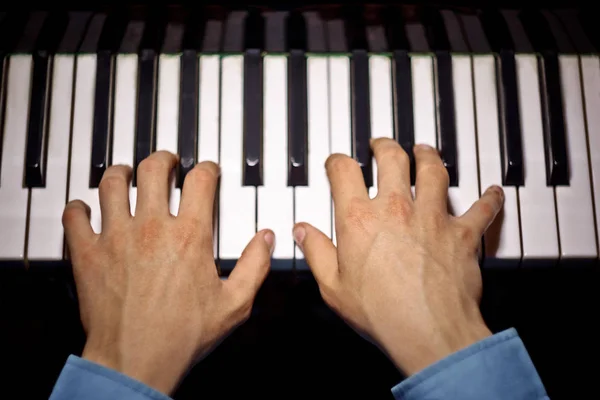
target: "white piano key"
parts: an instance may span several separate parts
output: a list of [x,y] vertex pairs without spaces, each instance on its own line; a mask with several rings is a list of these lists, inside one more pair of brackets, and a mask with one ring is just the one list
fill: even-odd
[[242,124],[243,114],[243,55],[231,55],[222,57],[221,92],[221,145],[220,149],[221,175],[219,214],[219,257],[221,261],[237,259],[256,232],[256,188],[242,186],[243,134]]
[[[283,56],[265,56],[263,60],[264,97],[263,116],[264,125],[263,140],[263,186],[257,188],[257,230],[269,228],[276,234],[277,242],[273,255],[273,259],[286,260],[294,260],[294,244],[291,238],[294,220],[294,189],[287,186],[288,141],[287,106],[287,58]],[[285,263],[273,263],[272,268],[286,268],[292,265]]]
[[[156,139],[156,151],[165,150],[175,154],[178,153],[179,98],[180,82],[180,56],[163,54],[159,58],[159,66],[157,106]],[[171,215],[177,216],[179,208],[181,193],[181,189],[176,188],[175,169],[171,173],[169,207]]]
[[[349,57],[343,56],[333,56],[328,58],[329,64],[329,82],[330,116],[331,154],[338,153],[347,155],[351,157],[351,114],[350,91],[350,62]],[[332,242],[336,245],[335,222],[335,213],[333,203],[332,204]]]
[[[582,76],[587,123],[588,142],[593,186],[593,192],[595,201],[596,231],[600,239],[600,111],[600,71],[600,60],[599,56],[583,55],[580,57]],[[600,242],[597,244],[600,249]]]
[[27,125],[32,67],[32,57],[25,55],[12,55],[8,61],[9,69],[6,81],[7,85],[3,142],[0,175],[0,259],[15,260],[23,260],[25,249],[26,230],[29,190],[23,187],[23,179],[27,130]]
[[522,138],[525,178],[525,185],[518,188],[523,252],[523,263],[547,259],[550,263],[557,260],[559,248],[553,188],[546,185],[546,175],[543,126],[542,121],[542,113],[537,59],[535,55],[517,54],[516,58]]
[[[198,146],[197,152],[198,158],[198,162],[209,161],[219,164],[219,126],[220,82],[219,78],[220,70],[220,59],[218,55],[201,55],[199,63],[199,92],[198,113],[199,117],[198,124],[199,129],[197,142]],[[219,214],[219,192],[216,196],[213,220],[214,231],[213,236],[214,259],[218,258],[219,228],[218,218]]]
[[[384,137],[394,139],[393,116],[392,80],[391,75],[391,61],[388,56],[374,55],[369,57],[370,97],[371,127],[371,136],[374,138]],[[373,159],[372,170],[373,168],[373,186],[369,188],[369,194],[370,198],[374,198],[377,194],[377,164],[375,159]]]
[[[308,222],[331,238],[331,199],[330,190],[325,168],[325,163],[330,153],[329,132],[329,120],[328,109],[329,105],[328,80],[328,62],[326,57],[309,56],[307,60],[308,140],[308,187],[295,187],[295,222]],[[295,251],[295,260],[305,259],[302,251],[296,246]],[[304,263],[296,261],[296,269],[306,268]]]
[[570,186],[556,186],[555,191],[561,254],[561,259],[582,258],[596,258],[597,254],[592,197],[588,158],[579,66],[579,60],[577,56],[560,55],[559,60],[565,117],[566,139],[570,173]]
[[199,133],[197,155],[198,153],[198,161],[208,161],[219,162],[219,106],[220,102],[219,81],[219,74],[220,60],[218,55],[201,55],[199,65],[200,73],[199,86]]
[[[134,54],[121,54],[116,57],[115,93],[113,102],[114,106],[112,161],[112,165],[120,164],[134,167],[136,110],[137,92],[138,56]],[[130,184],[129,194],[131,214],[134,216],[137,196],[137,189]]]
[[63,258],[64,235],[61,216],[66,203],[69,153],[69,144],[71,129],[71,111],[73,88],[74,56],[64,55],[56,55],[53,60],[52,77],[51,104],[49,124],[49,139],[47,152],[46,179],[45,188],[31,188],[31,195],[27,259],[59,260]]
[[96,55],[91,54],[77,55],[76,64],[75,95],[73,109],[73,123],[71,145],[71,159],[68,200],[82,200],[91,208],[91,225],[95,233],[101,233],[101,219],[98,194],[98,188],[89,188],[94,110],[94,103],[96,68],[97,62]]
[[437,130],[433,69],[433,60],[431,55],[411,55],[414,120],[414,130],[415,144],[425,144],[436,148],[437,138]]
[[[480,181],[480,192],[482,193],[491,185],[502,185],[502,177],[499,140],[498,106],[494,55],[477,55],[473,56],[476,109],[476,120],[478,136],[479,169]],[[505,197],[503,210],[490,227],[484,236],[485,254],[486,262],[493,266],[497,259],[512,260],[516,263],[521,259],[521,249],[517,195],[516,187],[511,186],[503,186]]]
[[454,91],[454,95],[456,115],[456,138],[457,146],[459,187],[449,187],[449,207],[453,215],[459,216],[466,212],[479,197],[479,188],[476,139],[471,60],[470,56],[452,55],[453,86],[460,89]]

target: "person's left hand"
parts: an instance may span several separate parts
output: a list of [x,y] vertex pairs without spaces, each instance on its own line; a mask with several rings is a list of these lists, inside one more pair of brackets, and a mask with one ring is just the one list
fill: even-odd
[[102,234],[95,234],[90,226],[88,206],[78,200],[67,203],[63,219],[80,305],[80,316],[87,335],[83,358],[114,369],[167,394],[172,392],[191,364],[205,356],[231,331],[249,317],[255,295],[268,273],[275,237],[269,230],[258,232],[247,247],[227,280],[220,280],[213,259],[213,206],[219,173],[218,166],[210,162],[199,163],[185,178],[178,217],[169,213],[169,176],[177,161],[176,155],[160,150],[141,162],[138,169],[136,215],[131,215],[128,195],[132,169],[125,166],[112,166],[106,170],[99,187],[100,203],[102,215]]

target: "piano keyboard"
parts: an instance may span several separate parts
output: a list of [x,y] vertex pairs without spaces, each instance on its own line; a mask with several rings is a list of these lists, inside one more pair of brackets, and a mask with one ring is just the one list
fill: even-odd
[[[41,264],[66,260],[61,215],[67,201],[80,198],[91,207],[91,223],[96,232],[102,231],[98,186],[105,168],[119,163],[135,167],[154,150],[166,150],[179,154],[179,164],[172,181],[170,209],[176,216],[184,177],[197,162],[210,160],[220,164],[222,170],[215,225],[215,258],[225,274],[257,230],[271,227],[277,238],[273,269],[307,270],[301,251],[293,243],[291,233],[294,223],[307,220],[335,240],[332,203],[323,163],[331,153],[347,153],[359,162],[371,197],[377,196],[377,166],[368,147],[370,137],[394,137],[412,158],[412,145],[423,142],[439,149],[450,177],[449,199],[452,214],[461,216],[489,185],[501,184],[505,193],[504,211],[484,237],[482,266],[493,267],[568,264],[575,260],[597,261],[600,202],[600,38],[587,19],[569,10],[533,12],[499,10],[471,13],[410,7],[343,9],[339,12],[262,12],[258,10],[189,12],[175,7],[164,10],[130,9],[127,13],[58,12],[0,13],[0,120],[3,132],[0,153],[0,265]],[[135,178],[129,191],[134,212],[136,186]]]

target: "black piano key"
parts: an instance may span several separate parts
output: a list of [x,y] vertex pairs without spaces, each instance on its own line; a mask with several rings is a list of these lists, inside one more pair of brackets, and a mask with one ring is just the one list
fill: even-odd
[[394,118],[395,138],[409,157],[410,163],[411,186],[415,184],[415,161],[413,149],[415,144],[414,133],[414,116],[412,90],[412,74],[410,58],[406,50],[397,50],[393,52],[393,87],[394,109]]
[[154,8],[147,17],[145,23],[138,53],[138,71],[136,125],[136,132],[134,162],[134,174],[133,185],[137,187],[137,169],[140,163],[155,150],[156,110],[157,99],[158,55],[164,39],[165,24],[164,11]]
[[368,51],[368,41],[366,37],[366,28],[364,16],[361,9],[357,7],[346,7],[345,12],[348,43],[351,55],[350,61],[351,85],[352,144],[352,151],[353,157],[361,167],[366,187],[368,188],[373,186],[372,152],[370,148],[371,129],[370,108],[369,56]]
[[71,12],[69,15],[69,23],[66,29],[63,37],[57,49],[57,53],[75,53],[79,47],[84,37],[87,26],[92,14],[91,12]]
[[437,95],[438,127],[438,144],[441,156],[449,175],[450,182],[450,186],[458,186],[458,167],[457,163],[456,130],[455,111],[453,82],[452,59],[449,51],[437,51],[435,54],[435,70],[437,82]]
[[308,186],[308,171],[307,148],[308,144],[307,131],[307,78],[306,59],[304,51],[293,49],[290,53],[288,61],[288,157],[288,186]]
[[388,6],[383,12],[384,26],[388,45],[391,50],[410,50],[410,45],[406,33],[402,10],[393,6]]
[[420,15],[426,34],[428,43],[435,53],[434,63],[436,84],[438,135],[437,140],[440,154],[449,175],[450,186],[458,186],[458,173],[456,139],[456,129],[454,95],[452,61],[452,57],[450,53],[450,43],[445,25],[442,17],[438,10],[433,8],[425,8]]
[[243,186],[262,186],[262,148],[263,126],[263,62],[261,53],[264,46],[264,20],[258,11],[252,10],[245,21],[244,44],[245,51],[244,55],[243,122]]
[[538,64],[541,78],[542,94],[542,104],[545,115],[543,117],[545,137],[547,184],[554,186],[569,184],[569,174],[563,102],[558,51],[558,46],[545,18],[538,11],[522,11],[519,16],[525,31],[538,54]]
[[483,27],[494,52],[497,53],[496,60],[496,70],[498,86],[499,109],[499,116],[501,123],[500,135],[503,184],[507,186],[524,186],[524,173],[522,139],[515,55],[515,45],[504,17],[495,10],[485,11],[482,17]]
[[515,57],[513,52],[509,50],[501,50],[497,62],[497,70],[499,70],[499,82],[501,106],[501,117],[503,121],[501,132],[501,153],[503,173],[503,184],[507,186],[524,186],[524,174],[522,140],[518,92]]
[[547,53],[538,58],[539,67],[542,74],[542,95],[541,97],[544,114],[543,118],[544,126],[546,161],[547,184],[552,186],[569,185],[569,180],[568,161],[567,156],[565,123],[563,111],[562,96],[562,91],[560,77],[560,70],[558,56],[554,53]]
[[185,177],[190,170],[194,168],[196,161],[196,156],[198,125],[198,57],[195,50],[184,50],[180,60],[180,97],[178,145],[179,162],[179,166],[176,184],[178,188],[182,188]]
[[351,92],[352,132],[353,156],[361,167],[366,187],[373,187],[372,152],[370,148],[371,129],[370,110],[369,62],[368,54],[366,50],[353,50],[351,60]]
[[115,63],[114,54],[118,49],[126,27],[126,17],[122,14],[112,14],[103,21],[100,15],[93,19],[82,45],[81,51],[90,52],[97,52],[94,101],[94,113],[92,137],[92,149],[90,163],[90,188],[97,188],[106,169],[109,165],[110,159],[110,141],[112,129],[112,97],[114,86]]
[[108,166],[109,160],[109,152],[110,148],[109,143],[111,128],[112,101],[111,100],[112,87],[114,83],[112,78],[113,72],[113,58],[109,50],[98,51],[97,58],[95,83],[93,128],[92,139],[92,147],[89,188],[97,188],[100,182],[104,172]]
[[307,129],[307,71],[305,51],[307,44],[306,27],[304,17],[298,13],[292,13],[287,22],[287,38],[289,55],[288,60],[288,177],[288,186],[308,186],[308,169],[307,148],[308,144]]
[[51,63],[50,58],[47,54],[33,54],[33,71],[32,75],[30,105],[28,126],[26,156],[25,165],[25,185],[30,188],[44,186],[44,168],[46,132],[49,99],[50,95],[49,90],[49,83],[51,74],[50,67]]
[[27,139],[25,166],[25,185],[30,188],[45,186],[45,159],[49,113],[50,93],[52,77],[52,56],[56,51],[62,39],[68,23],[68,16],[64,13],[56,13],[47,18],[39,33],[32,58],[33,66]]
[[[136,131],[134,165],[135,177],[137,174],[137,169],[140,163],[152,153],[154,149],[156,106],[156,93],[158,65],[157,55],[155,51],[151,49],[146,49],[141,52],[138,61],[138,92],[136,116]],[[137,176],[134,180],[133,186],[137,186]]]
[[262,146],[263,124],[263,69],[261,51],[260,49],[249,49],[245,51],[244,60],[244,86],[243,101],[244,105],[243,126],[243,151],[244,153],[243,186],[258,186],[262,185]]

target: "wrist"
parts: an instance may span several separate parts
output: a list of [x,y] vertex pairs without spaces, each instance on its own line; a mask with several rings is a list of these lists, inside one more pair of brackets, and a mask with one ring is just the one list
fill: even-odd
[[99,347],[87,342],[82,353],[82,358],[111,369],[136,380],[164,394],[169,395],[174,391],[188,365],[187,361],[180,361],[175,357],[165,357],[157,352],[151,353],[147,351],[137,352],[132,352],[128,354],[121,354],[117,351],[114,351],[108,346]]
[[492,335],[492,333],[482,320],[481,322],[454,325],[454,329],[446,331],[440,330],[434,330],[435,334],[416,335],[409,341],[397,342],[389,346],[384,346],[385,350],[392,361],[402,372],[408,376],[413,375],[443,359],[488,337]]

